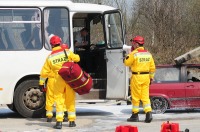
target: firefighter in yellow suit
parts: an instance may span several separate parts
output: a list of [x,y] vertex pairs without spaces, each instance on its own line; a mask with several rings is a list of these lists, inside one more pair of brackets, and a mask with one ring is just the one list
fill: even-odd
[[[49,71],[46,70],[44,66],[47,64],[45,64],[42,69],[40,73],[40,77],[39,86],[42,92],[46,92],[46,103],[45,107],[46,111],[47,122],[52,122],[53,113],[54,97],[54,89],[53,91],[54,85],[54,76],[53,72]],[[44,87],[47,78],[48,78],[48,80],[45,88],[45,85]]]
[[[45,107],[46,111],[47,122],[52,122],[53,112],[53,106],[55,102],[54,95],[54,89],[55,73],[50,69],[46,68],[47,64],[46,65],[47,61],[42,68],[41,73],[40,71],[40,75],[39,86],[42,92],[46,92],[46,103]],[[64,104],[63,106],[65,110],[64,115],[64,120],[62,121],[68,121],[67,117],[68,117],[66,105]],[[68,49],[68,46],[66,44],[62,44],[61,47],[64,49]],[[46,87],[44,86],[47,78],[48,78],[47,82]],[[65,94],[63,97],[63,101],[65,101]],[[51,71],[48,71],[49,70]]]
[[[50,41],[51,47],[52,45],[52,50],[51,54],[47,57],[44,67],[45,70],[46,68],[46,71],[53,71],[54,75],[55,73],[54,90],[54,95],[56,106],[56,124],[54,127],[54,128],[59,129],[61,129],[64,116],[64,110],[63,106],[65,102],[65,104],[67,108],[68,114],[69,123],[69,127],[74,127],[76,126],[75,121],[76,117],[75,106],[75,93],[73,89],[66,83],[58,73],[58,72],[62,66],[63,63],[67,61],[71,61],[78,62],[80,61],[80,59],[79,55],[75,54],[71,51],[69,49],[65,49],[67,56],[65,54],[63,48],[59,45],[61,44],[61,40],[60,37],[55,35],[56,36],[51,37]],[[65,96],[65,101],[63,101],[63,97]]]
[[153,119],[152,114],[152,110],[150,101],[149,96],[149,86],[154,77],[155,69],[156,69],[155,66],[154,60],[152,56],[148,51],[144,49],[143,44],[144,46],[144,38],[140,36],[136,36],[132,41],[134,48],[134,50],[130,53],[128,54],[124,60],[124,63],[125,65],[130,67],[132,72],[132,74],[130,82],[130,86],[132,101],[132,115],[131,117],[127,119],[127,121],[132,122],[137,122],[139,121],[139,117],[138,117],[140,101],[142,101],[144,111],[146,114],[145,122],[149,124],[152,120]]

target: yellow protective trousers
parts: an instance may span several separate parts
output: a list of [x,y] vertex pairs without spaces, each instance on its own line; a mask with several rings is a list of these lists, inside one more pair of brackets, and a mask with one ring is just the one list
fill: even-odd
[[47,86],[46,97],[46,107],[45,105],[46,111],[46,116],[49,118],[53,117],[53,112],[54,98],[54,78],[48,78],[47,84],[46,88]]
[[[53,78],[48,78],[47,84],[46,88],[47,86],[46,97],[46,107],[45,105],[46,113],[46,117],[51,118],[53,117],[53,106],[55,102],[54,95],[54,90],[55,92],[54,87],[54,83],[55,79]],[[64,111],[67,111],[66,105],[64,103],[63,105]],[[65,94],[62,99],[63,103],[65,100]]]
[[[55,78],[55,82],[54,87],[55,87],[55,91],[54,95],[56,104],[56,120],[60,122],[62,122],[63,121],[64,111],[63,105],[65,104],[68,112],[68,117],[69,121],[75,121],[76,117],[75,100],[75,93],[73,89],[63,80],[61,76],[57,74]],[[65,101],[62,101],[62,99],[65,95]]]
[[140,100],[141,102],[142,100],[144,112],[146,113],[152,111],[151,105],[149,97],[149,85],[150,83],[149,74],[133,74],[131,77],[130,87],[131,91],[132,103],[132,112],[134,113],[138,113],[139,111]]

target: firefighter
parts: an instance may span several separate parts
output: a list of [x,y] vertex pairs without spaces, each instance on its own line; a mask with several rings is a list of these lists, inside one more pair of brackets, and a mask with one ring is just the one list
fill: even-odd
[[144,46],[144,38],[140,36],[137,36],[133,38],[132,43],[134,47],[134,50],[130,53],[128,54],[124,60],[124,63],[125,65],[130,67],[132,72],[132,74],[130,82],[130,86],[132,101],[131,99],[132,105],[132,116],[126,120],[129,122],[138,122],[139,120],[138,114],[139,112],[139,105],[141,100],[142,102],[144,111],[146,115],[145,121],[146,123],[150,123],[152,120],[153,119],[152,114],[152,110],[150,101],[149,96],[149,86],[154,77],[155,69],[155,65],[154,60],[152,56],[148,51],[144,49],[143,44]]
[[[55,75],[53,71],[51,69],[47,69],[45,68],[47,64],[45,63],[40,73],[40,76],[39,87],[42,92],[46,92],[46,103],[45,107],[46,111],[47,122],[52,122],[53,112],[53,106],[55,102],[54,97],[54,79]],[[68,121],[68,117],[66,105],[63,105],[65,113],[64,111],[64,117],[63,121],[67,122]],[[68,49],[68,45],[66,44],[61,44],[61,47],[64,49]],[[65,101],[65,96],[63,96],[63,101]],[[44,86],[46,81],[47,80],[46,86]]]
[[[74,127],[76,126],[75,121],[76,117],[75,108],[75,93],[71,87],[66,83],[58,73],[58,72],[62,66],[63,63],[67,61],[71,61],[78,62],[80,61],[80,59],[79,55],[75,54],[71,51],[69,49],[65,49],[67,56],[65,54],[63,48],[60,46],[61,42],[61,38],[55,35],[50,39],[50,43],[52,47],[52,51],[50,55],[48,55],[48,56],[45,63],[44,68],[47,71],[53,71],[55,79],[54,82],[54,97],[56,105],[56,124],[54,127],[54,128],[59,129],[61,129],[64,115],[64,110],[63,105],[65,104],[67,108],[68,113],[69,127]],[[65,101],[63,101],[62,97],[65,97]]]

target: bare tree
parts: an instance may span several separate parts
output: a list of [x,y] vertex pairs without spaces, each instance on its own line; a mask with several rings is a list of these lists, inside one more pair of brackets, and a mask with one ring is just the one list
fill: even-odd
[[135,34],[139,34],[145,37],[146,43],[149,50],[154,53],[156,59],[156,63],[174,63],[174,58],[184,53],[187,49],[189,43],[192,49],[197,45],[195,30],[190,30],[195,26],[190,24],[194,21],[193,16],[189,15],[192,11],[190,10],[193,2],[190,2],[186,0],[171,0],[173,1],[165,0],[136,0],[134,7],[137,7],[135,13],[134,19],[131,20],[136,20],[136,22],[133,22],[131,27]]
[[126,33],[126,41],[128,45],[130,43],[128,43],[129,41],[132,37],[131,28],[130,28],[132,21],[133,12],[131,7],[133,6],[134,0],[108,0],[106,1],[104,0],[105,3],[104,4],[110,5],[119,9],[120,9],[120,10],[122,14],[124,27],[126,30],[125,29]]

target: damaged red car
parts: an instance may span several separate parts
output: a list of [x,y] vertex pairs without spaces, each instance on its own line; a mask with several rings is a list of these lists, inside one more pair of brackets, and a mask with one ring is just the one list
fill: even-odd
[[200,108],[200,64],[183,64],[179,65],[158,65],[156,71],[154,79],[154,81],[150,86],[150,96],[152,108],[154,113],[163,113],[168,109],[193,109]]

